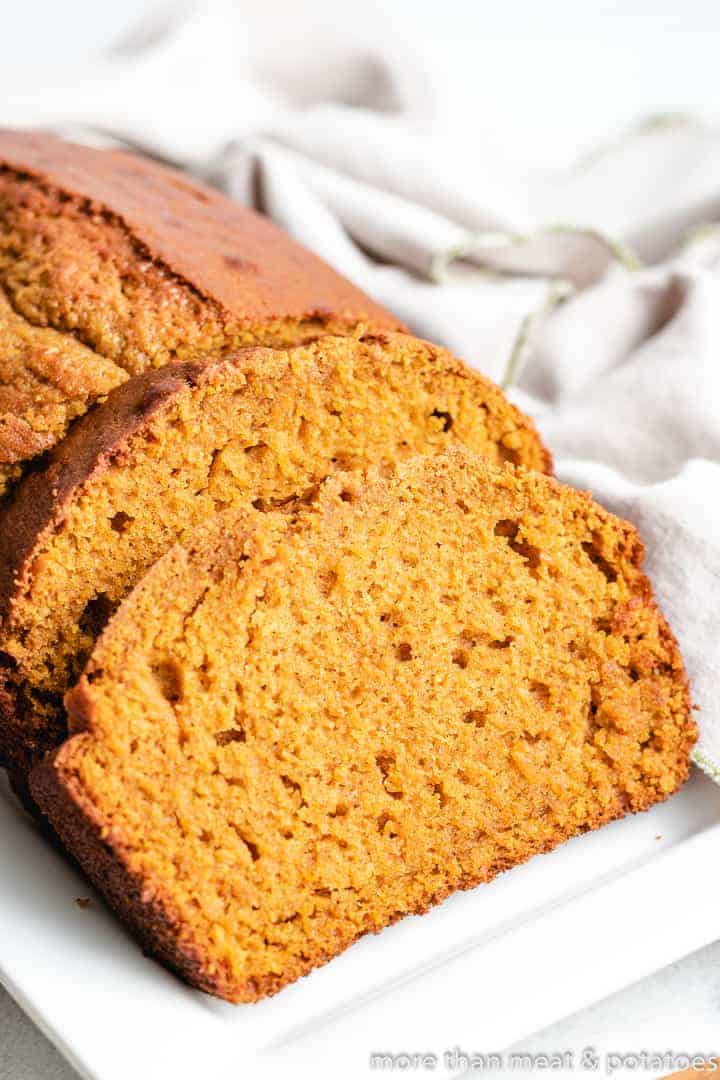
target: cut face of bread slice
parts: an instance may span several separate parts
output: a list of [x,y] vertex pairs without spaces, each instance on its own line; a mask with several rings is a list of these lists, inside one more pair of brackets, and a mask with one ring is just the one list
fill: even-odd
[[58,744],[66,732],[62,696],[79,674],[96,637],[112,611],[152,563],[193,525],[216,511],[236,505],[274,506],[301,495],[335,469],[354,469],[376,461],[390,468],[413,453],[434,453],[459,442],[497,462],[510,459],[542,470],[550,461],[530,421],[511,406],[496,386],[462,366],[444,351],[401,334],[379,338],[331,338],[287,352],[256,349],[217,363],[171,366],[131,379],[84,419],[51,457],[46,469],[27,477],[4,514],[0,542],[0,647],[5,657],[0,669],[0,755],[20,779],[34,756]]
[[62,438],[71,422],[111,388],[152,367],[234,351],[248,345],[290,346],[323,334],[352,332],[361,323],[372,329],[403,329],[400,323],[313,254],[299,246],[268,219],[172,169],[128,153],[103,151],[67,143],[45,134],[0,130],[0,418],[0,495],[10,488],[31,460]]
[[99,641],[79,684],[67,697],[72,737],[31,775],[32,792],[67,846],[153,953],[197,986],[235,1002],[257,1000],[326,961],[367,931],[377,931],[408,912],[422,912],[454,890],[473,886],[567,838],[665,798],[685,780],[694,732],[682,659],[640,569],[642,546],[632,528],[600,509],[586,496],[523,469],[495,468],[462,450],[403,464],[394,477],[346,475],[329,479],[312,505],[289,513],[228,511],[205,524],[157,563],[119,610]]

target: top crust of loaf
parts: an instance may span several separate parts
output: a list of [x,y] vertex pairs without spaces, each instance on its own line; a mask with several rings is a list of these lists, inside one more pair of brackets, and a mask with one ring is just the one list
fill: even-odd
[[280,318],[336,318],[353,324],[365,320],[390,328],[401,328],[395,319],[313,254],[300,246],[268,219],[170,168],[122,151],[99,150],[66,142],[49,135],[5,129],[0,130],[0,169],[35,179],[39,184],[82,202],[90,214],[110,215],[131,235],[144,256],[158,261],[208,300],[214,301],[231,314],[255,322]]

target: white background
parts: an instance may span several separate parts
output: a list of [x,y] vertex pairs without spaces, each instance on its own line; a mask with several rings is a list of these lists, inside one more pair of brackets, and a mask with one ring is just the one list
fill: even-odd
[[[430,77],[440,71],[445,88],[438,109],[443,126],[454,129],[470,144],[491,142],[508,164],[542,171],[563,168],[649,114],[689,111],[713,123],[720,117],[720,4],[715,0],[641,0],[583,2],[579,0],[396,0],[379,6],[389,11],[408,48],[421,60]],[[720,943],[558,1025],[527,1043],[534,1050],[556,1051],[593,1045],[603,1050],[675,1049],[693,1052],[718,1046],[720,1029]],[[10,3],[0,3],[0,65],[6,82],[8,69],[26,64],[82,63],[90,51],[106,46],[148,6],[140,0],[119,0],[115,4],[85,0]],[[69,1080],[73,1073],[0,990],[0,1080]],[[349,24],[362,18],[369,5],[327,0],[329,18]],[[687,889],[709,887],[701,882],[687,882]]]

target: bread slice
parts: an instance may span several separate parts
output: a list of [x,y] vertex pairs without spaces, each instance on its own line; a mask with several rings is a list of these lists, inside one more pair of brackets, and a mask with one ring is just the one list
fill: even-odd
[[329,478],[311,506],[288,512],[229,511],[205,523],[153,567],[106,628],[67,703],[72,737],[31,775],[32,792],[67,846],[149,950],[194,985],[236,1003],[261,998],[336,955],[367,931],[378,931],[406,913],[421,913],[456,889],[470,888],[574,835],[664,799],[684,781],[695,732],[681,657],[640,568],[643,549],[635,531],[581,494],[524,469],[497,468],[458,449],[408,462],[393,477],[348,475]]
[[443,350],[401,334],[383,337],[329,338],[288,352],[254,349],[228,360],[170,366],[133,378],[81,421],[51,456],[47,468],[27,476],[0,521],[0,760],[12,769],[19,789],[33,757],[57,745],[66,733],[62,696],[78,676],[103,623],[148,567],[191,527],[217,510],[244,503],[272,506],[297,497],[330,472],[380,462],[389,467],[413,453],[432,453],[459,442],[497,462],[507,459],[546,469],[551,463],[530,421],[512,407],[495,385],[461,365]]
[[30,461],[61,439],[71,422],[111,388],[150,367],[230,351],[255,343],[284,346],[304,342],[321,333],[344,333],[365,322],[369,328],[402,329],[400,323],[313,254],[299,246],[269,220],[176,171],[131,154],[77,146],[43,134],[0,129],[0,388],[0,495],[14,483]]

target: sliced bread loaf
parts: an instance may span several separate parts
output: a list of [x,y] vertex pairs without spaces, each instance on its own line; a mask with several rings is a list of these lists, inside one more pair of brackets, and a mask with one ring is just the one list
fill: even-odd
[[25,464],[61,439],[72,420],[113,387],[149,367],[230,351],[249,344],[292,345],[326,332],[345,333],[364,321],[369,327],[401,329],[399,322],[265,218],[176,171],[127,153],[103,151],[70,144],[43,134],[0,129],[0,421],[0,495],[21,475]]
[[66,734],[62,696],[79,674],[96,637],[112,611],[153,562],[194,525],[219,509],[242,504],[273,506],[299,496],[333,470],[357,468],[377,461],[389,467],[413,453],[434,453],[454,443],[463,444],[495,461],[512,460],[543,470],[551,463],[530,421],[510,405],[495,385],[462,366],[444,351],[402,334],[376,338],[330,338],[286,352],[255,348],[228,360],[168,366],[133,378],[79,422],[42,469],[27,476],[0,518],[0,758],[10,768],[20,789],[30,760],[58,743]]
[[583,495],[523,469],[497,469],[462,450],[407,462],[393,477],[348,475],[329,479],[311,505],[284,512],[227,511],[199,527],[154,566],[107,626],[67,703],[72,737],[31,775],[32,792],[67,846],[148,949],[194,985],[235,1002],[260,999],[337,954],[367,931],[377,931],[409,912],[422,912],[457,888],[469,888],[579,833],[664,799],[685,780],[694,731],[682,658],[641,571],[642,546],[634,530]]

